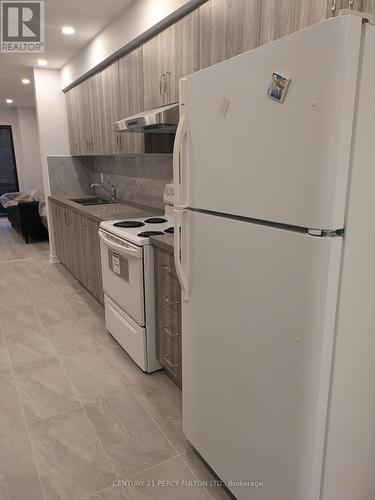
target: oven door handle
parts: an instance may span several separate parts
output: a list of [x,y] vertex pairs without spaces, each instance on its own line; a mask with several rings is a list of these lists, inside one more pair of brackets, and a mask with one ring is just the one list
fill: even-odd
[[110,239],[105,236],[103,232],[99,231],[99,236],[100,238],[106,246],[122,255],[124,255],[138,259],[142,259],[142,249],[140,248],[134,248],[132,247],[119,244]]

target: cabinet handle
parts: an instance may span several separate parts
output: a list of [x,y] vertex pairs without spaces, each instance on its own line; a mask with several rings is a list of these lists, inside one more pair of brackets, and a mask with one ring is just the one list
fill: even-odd
[[163,265],[163,269],[169,273],[173,274],[175,273],[174,269],[171,268],[171,267],[167,265]]
[[124,147],[123,143],[122,142],[122,136],[118,135],[117,136],[117,146],[119,149],[123,149]]
[[159,78],[159,92],[162,97],[163,97],[163,79],[165,75],[163,74],[161,74]]
[[164,96],[167,96],[169,94],[170,88],[170,80],[171,72],[168,71],[165,76],[164,83]]
[[174,301],[170,300],[168,296],[163,296],[163,299],[167,304],[172,305],[178,305],[179,303],[179,301],[177,300]]
[[175,338],[179,336],[179,333],[177,332],[173,333],[166,325],[164,328],[165,333],[170,337],[173,338]]
[[336,8],[337,4],[336,0],[332,0],[331,8],[331,12],[333,16],[334,15],[336,11]]
[[164,356],[164,360],[167,364],[169,366],[173,369],[175,369],[179,367],[179,363],[173,363],[167,358],[169,358],[168,354],[165,354]]
[[354,0],[349,0],[349,9],[352,10],[353,10],[354,2]]
[[65,211],[64,214],[65,224],[68,226],[70,226],[69,216],[68,212]]

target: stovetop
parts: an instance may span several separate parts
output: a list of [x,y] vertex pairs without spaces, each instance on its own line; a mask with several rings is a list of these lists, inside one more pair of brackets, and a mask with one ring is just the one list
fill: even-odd
[[149,244],[149,237],[155,235],[170,234],[174,232],[173,221],[173,212],[174,190],[173,185],[167,184],[165,187],[163,199],[165,204],[165,213],[164,215],[124,220],[115,220],[105,221],[100,224],[100,228],[131,243],[141,246]]
[[173,233],[173,221],[172,217],[166,215],[166,216],[142,218],[123,220],[119,220],[105,221],[100,224],[100,228],[112,234],[137,245],[141,246],[149,244],[149,237],[155,235],[169,234]]

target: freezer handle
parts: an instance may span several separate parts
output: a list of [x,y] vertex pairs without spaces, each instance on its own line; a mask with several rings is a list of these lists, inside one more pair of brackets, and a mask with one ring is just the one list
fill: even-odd
[[185,210],[174,209],[175,221],[175,225],[174,248],[174,253],[175,265],[177,274],[182,290],[183,299],[186,301],[188,300],[188,280],[187,275],[183,268],[181,256],[181,242],[183,226],[182,222]]
[[187,130],[187,118],[185,113],[180,113],[180,120],[177,129],[174,143],[173,156],[173,170],[175,193],[175,197],[174,206],[178,209],[186,208],[181,203],[182,194],[181,171],[181,155],[183,140],[186,134]]

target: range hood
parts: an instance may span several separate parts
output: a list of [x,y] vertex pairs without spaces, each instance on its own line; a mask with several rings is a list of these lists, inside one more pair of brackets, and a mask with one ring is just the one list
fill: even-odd
[[115,122],[113,126],[115,131],[119,132],[121,131],[132,132],[155,133],[175,133],[179,119],[179,103],[175,103],[173,104],[157,108],[137,114],[119,121]]

